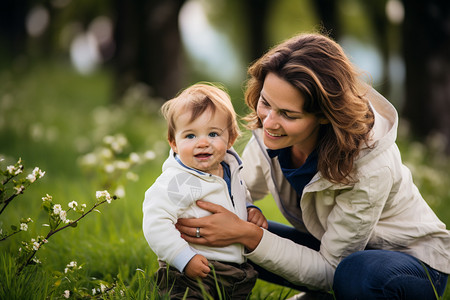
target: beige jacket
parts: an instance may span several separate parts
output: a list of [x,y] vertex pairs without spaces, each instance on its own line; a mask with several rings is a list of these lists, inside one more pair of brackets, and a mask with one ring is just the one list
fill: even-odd
[[252,252],[247,254],[248,258],[258,264],[296,284],[318,289],[328,290],[332,287],[334,271],[341,260],[353,252],[368,248],[401,251],[416,257],[432,267],[445,273],[450,273],[450,233],[424,200],[413,182],[410,170],[402,163],[399,150],[395,143],[398,119],[396,110],[387,100],[371,88],[367,95],[375,114],[375,122],[372,134],[372,140],[374,147],[363,150],[355,164],[359,181],[351,185],[334,184],[321,177],[319,172],[304,189],[299,209],[296,193],[284,177],[276,157],[270,159],[262,141],[261,130],[255,130],[242,156],[244,167],[242,174],[254,200],[260,199],[270,192],[279,208],[288,221],[299,230],[308,232],[321,241],[320,252],[315,251],[292,242],[265,231],[258,247]]

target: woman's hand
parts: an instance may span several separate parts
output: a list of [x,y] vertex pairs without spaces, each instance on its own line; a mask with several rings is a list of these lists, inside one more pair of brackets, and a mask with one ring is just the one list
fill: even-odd
[[[242,220],[235,214],[219,205],[199,200],[196,204],[201,208],[210,211],[212,215],[200,218],[182,219],[178,219],[176,227],[181,233],[181,237],[190,243],[218,247],[227,246],[234,243],[242,243],[247,249],[251,251],[256,248],[262,238],[263,230],[254,224]],[[200,237],[196,237],[197,232],[197,228],[199,228]]]

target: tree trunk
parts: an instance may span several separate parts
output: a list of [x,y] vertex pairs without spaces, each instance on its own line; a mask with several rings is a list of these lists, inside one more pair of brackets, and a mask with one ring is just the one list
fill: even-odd
[[[417,138],[423,138],[432,133],[438,132],[444,135],[449,142],[450,138],[450,31],[448,25],[450,21],[450,1],[431,0],[413,1],[404,0],[405,13],[403,49],[406,68],[406,97],[403,115],[410,121],[412,132]],[[447,150],[450,154],[450,145],[447,143]]]
[[129,1],[115,0],[114,5],[116,16],[115,32],[116,52],[113,61],[116,77],[116,96],[120,97],[131,85],[142,82],[149,85],[153,91],[152,96],[168,99],[173,97],[181,87],[182,69],[181,59],[182,49],[178,19],[179,12],[185,0],[137,0]]
[[3,0],[1,9],[0,10],[0,63],[0,67],[4,67],[9,68],[16,57],[25,52],[25,48],[27,36],[25,25],[26,17],[29,7],[28,1]]
[[260,57],[268,50],[269,46],[266,27],[270,5],[274,1],[268,0],[247,0],[242,2],[248,18],[247,23],[249,27],[249,33],[250,61],[258,59]]
[[341,31],[338,15],[338,9],[336,0],[315,0],[312,1],[324,31],[331,37],[336,41],[340,37]]

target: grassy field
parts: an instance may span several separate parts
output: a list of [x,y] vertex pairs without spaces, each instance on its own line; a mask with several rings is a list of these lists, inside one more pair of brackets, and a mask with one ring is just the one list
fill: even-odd
[[[0,243],[0,299],[25,299],[64,298],[64,292],[69,289],[72,296],[92,296],[94,289],[97,296],[104,289],[114,288],[115,292],[105,298],[156,299],[155,290],[150,276],[157,268],[156,257],[150,250],[143,236],[141,228],[142,212],[141,208],[144,192],[159,174],[162,161],[165,157],[168,149],[165,140],[165,125],[156,112],[159,105],[147,100],[144,95],[145,87],[137,86],[126,95],[121,107],[110,103],[112,82],[107,72],[99,72],[88,77],[79,76],[66,65],[52,62],[30,67],[27,71],[19,74],[7,71],[0,72],[0,156],[5,160],[0,163],[2,169],[22,158],[27,174],[36,166],[46,172],[45,176],[33,184],[11,203],[0,216],[0,229],[7,231],[12,224],[18,224],[20,218],[32,218],[27,229]],[[448,166],[448,157],[441,155],[438,139],[427,141],[427,148],[421,144],[409,142],[405,131],[401,137],[400,146],[406,162],[414,172],[414,177],[427,200],[446,224],[450,224],[450,198]],[[47,194],[52,196],[54,202],[66,207],[71,202],[86,203],[88,208],[96,203],[95,191],[105,189],[122,195],[119,199],[99,207],[99,211],[86,215],[76,228],[68,228],[54,235],[37,253],[40,264],[29,266],[17,277],[15,261],[21,242],[48,233],[48,216],[42,209],[42,198]],[[127,142],[112,158],[124,161],[136,153],[140,159],[134,166],[121,167],[116,164],[113,172],[104,166],[111,164],[111,153],[105,150],[108,143],[104,136],[125,137]],[[259,281],[251,299],[284,299],[296,292]],[[283,218],[268,197],[259,204],[268,218],[284,222]],[[246,140],[245,135],[236,147],[239,151]],[[448,288],[445,299],[450,299]],[[76,261],[78,266],[71,265],[71,261]]]

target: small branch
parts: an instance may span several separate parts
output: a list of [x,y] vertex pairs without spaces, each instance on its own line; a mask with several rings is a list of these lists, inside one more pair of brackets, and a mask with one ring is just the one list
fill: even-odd
[[[90,213],[96,208],[107,201],[108,200],[104,200],[101,202],[97,203],[89,210],[85,213],[83,214],[77,219],[53,231],[51,229],[44,239],[45,240],[47,240],[56,233],[76,223],[86,216],[86,215]],[[16,271],[16,275],[20,274],[24,267],[28,265],[36,254],[37,250],[32,250],[31,255],[27,258],[26,262],[19,267],[17,273]],[[41,241],[39,244],[38,251],[44,242],[45,241]],[[60,220],[57,226],[61,225],[61,220]]]
[[4,205],[3,206],[1,210],[0,209],[0,214],[2,214],[5,209],[8,205],[18,194],[14,194],[12,195],[7,199],[4,201],[3,202]]
[[15,234],[16,234],[22,230],[18,230],[20,231],[16,231],[0,239],[0,241],[3,241],[12,236]]
[[[90,213],[97,207],[102,204],[106,202],[106,200],[103,200],[103,201],[96,204],[88,211],[80,216],[79,218],[53,231],[50,231],[45,238],[46,239],[50,238],[51,236],[60,231],[66,228],[71,226],[71,225],[76,223],[86,216],[86,215]],[[58,225],[59,227],[59,224]]]

